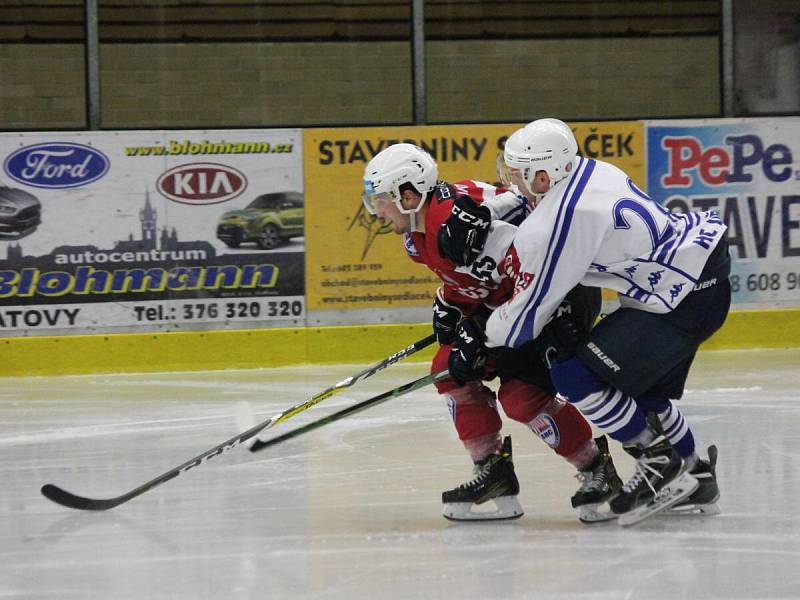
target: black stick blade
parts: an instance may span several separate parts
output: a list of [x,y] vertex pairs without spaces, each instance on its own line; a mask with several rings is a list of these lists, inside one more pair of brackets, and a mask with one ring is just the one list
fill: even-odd
[[52,484],[45,484],[41,489],[41,493],[50,500],[60,505],[71,508],[81,510],[92,510],[97,511],[106,510],[112,508],[120,503],[117,499],[100,500],[96,499],[91,499],[75,495]]

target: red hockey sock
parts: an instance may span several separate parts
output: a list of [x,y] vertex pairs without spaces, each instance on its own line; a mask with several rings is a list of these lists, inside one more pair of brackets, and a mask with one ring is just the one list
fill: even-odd
[[503,382],[499,391],[499,400],[507,415],[511,418],[527,425],[558,454],[577,467],[588,464],[597,454],[597,449],[591,437],[591,426],[576,408],[562,399],[553,396],[537,386],[517,380]]
[[469,452],[473,461],[481,460],[491,453],[499,450],[501,443],[500,435],[501,421],[496,408],[494,394],[486,387],[476,382],[471,382],[461,387],[453,389],[443,395],[447,398],[449,408],[457,432],[465,447]]

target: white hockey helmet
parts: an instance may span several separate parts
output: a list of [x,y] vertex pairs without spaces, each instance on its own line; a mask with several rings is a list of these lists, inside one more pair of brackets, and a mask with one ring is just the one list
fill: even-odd
[[[402,214],[415,213],[419,211],[436,185],[438,177],[438,166],[429,153],[415,145],[407,143],[397,143],[386,148],[377,154],[366,166],[364,177],[364,190],[362,198],[365,207],[370,214],[376,215],[378,202],[392,200]],[[402,194],[400,188],[409,183],[423,198],[415,209],[405,209],[401,204]]]
[[577,142],[569,126],[557,119],[543,118],[532,122],[513,133],[506,142],[504,150],[504,161],[509,168],[522,171],[524,181],[531,190],[536,171],[546,171],[553,186],[569,175],[573,168],[578,150]]

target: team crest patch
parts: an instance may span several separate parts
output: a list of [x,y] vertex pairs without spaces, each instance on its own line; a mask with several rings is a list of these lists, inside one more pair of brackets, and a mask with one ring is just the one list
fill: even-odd
[[415,257],[419,257],[419,252],[416,248],[411,234],[405,233],[403,236],[403,242],[406,250],[409,256]]
[[556,424],[552,417],[548,415],[539,415],[529,423],[529,426],[535,434],[543,440],[546,444],[552,448],[557,448],[560,443],[560,433]]

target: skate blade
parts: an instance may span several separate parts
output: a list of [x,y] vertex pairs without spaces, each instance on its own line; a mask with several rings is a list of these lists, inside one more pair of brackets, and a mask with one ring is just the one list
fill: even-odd
[[659,491],[656,496],[646,503],[626,513],[619,515],[619,524],[624,527],[635,525],[662,511],[666,510],[690,495],[699,486],[699,482],[694,477],[687,473],[683,473]]
[[481,504],[467,503],[448,503],[443,505],[443,516],[449,520],[458,521],[475,521],[516,519],[525,514],[516,496],[501,496]]
[[678,506],[676,505],[663,512],[663,516],[712,516],[720,514],[720,506],[715,502],[704,504],[685,504]]
[[[580,521],[587,524],[610,521],[618,518],[618,515],[614,513],[608,508],[606,503],[599,503],[595,504],[589,504],[581,506],[576,509]],[[600,507],[605,505],[607,510],[600,510]]]

